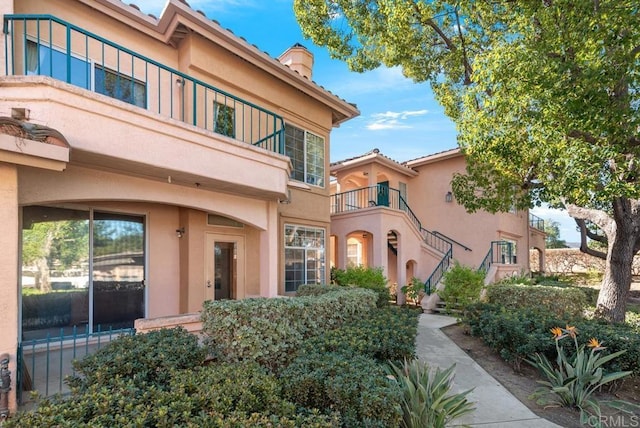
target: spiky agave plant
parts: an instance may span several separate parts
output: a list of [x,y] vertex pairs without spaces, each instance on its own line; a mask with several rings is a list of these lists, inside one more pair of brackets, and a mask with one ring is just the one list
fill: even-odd
[[450,393],[455,369],[455,364],[444,370],[430,368],[427,363],[416,360],[409,361],[405,360],[401,367],[389,362],[389,376],[394,379],[402,389],[403,397],[401,404],[403,415],[401,428],[438,428],[447,426],[452,421],[474,411],[476,407],[465,397],[473,390],[469,390],[456,394]]

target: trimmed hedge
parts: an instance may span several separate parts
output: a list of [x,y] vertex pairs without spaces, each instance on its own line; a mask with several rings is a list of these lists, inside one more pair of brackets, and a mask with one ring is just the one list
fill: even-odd
[[205,336],[205,342],[217,360],[230,362],[250,360],[275,371],[282,369],[296,356],[303,339],[361,318],[375,308],[376,301],[375,294],[369,290],[354,288],[344,288],[339,291],[331,292],[317,296],[272,299],[266,298],[248,299],[237,301],[206,301],[201,317]]
[[363,355],[381,362],[409,360],[414,358],[418,319],[419,311],[394,306],[390,306],[372,312],[362,319],[336,329],[327,331],[322,334],[312,337],[305,341],[302,353],[321,352],[336,352],[348,355]]
[[310,427],[321,428],[338,427],[342,424],[336,414],[322,415],[317,411],[296,412],[296,406],[282,397],[280,386],[277,379],[255,363],[228,365],[214,365],[191,370],[169,370],[167,388],[139,384],[134,380],[117,376],[111,384],[113,388],[104,388],[97,384],[88,385],[81,393],[75,393],[68,399],[58,397],[42,400],[34,412],[17,414],[6,422],[7,427],[42,427],[46,426],[67,427],[125,426],[148,427],[224,427]]
[[[603,366],[606,371],[633,371],[636,376],[640,375],[640,335],[637,328],[631,325],[609,324],[603,321],[564,316],[560,317],[550,312],[543,312],[529,308],[510,309],[494,304],[478,304],[469,306],[464,312],[462,321],[469,325],[471,334],[482,338],[486,344],[499,353],[505,360],[513,363],[517,369],[524,358],[529,358],[536,352],[544,354],[551,360],[555,360],[556,355],[555,344],[550,329],[554,327],[574,326],[577,328],[579,344],[585,344],[592,338],[596,338],[603,343],[606,348],[603,352],[607,354],[623,350],[627,352]],[[571,355],[574,351],[573,345],[568,342],[564,348],[567,354]]]
[[378,307],[382,307],[388,305],[391,297],[389,288],[387,287],[388,279],[384,276],[382,267],[367,267],[360,265],[361,266],[348,267],[345,271],[337,268],[332,270],[332,277],[334,277],[337,284],[341,286],[353,286],[372,290],[378,295]]
[[284,396],[298,405],[305,408],[333,409],[339,412],[344,427],[399,427],[402,412],[399,405],[402,397],[399,386],[386,377],[382,366],[369,358],[359,355],[336,353],[313,353],[300,355],[281,375],[281,382],[283,386]]
[[335,285],[324,285],[310,284],[306,284],[298,287],[296,294],[297,297],[312,296],[317,296],[333,292],[339,291],[344,289],[343,287]]
[[115,383],[120,379],[131,379],[135,384],[163,388],[168,382],[171,369],[187,369],[197,367],[203,363],[205,356],[205,349],[198,344],[198,338],[181,327],[171,329],[163,329],[133,336],[122,336],[114,340],[103,348],[81,360],[76,360],[71,363],[78,374],[67,379],[67,383],[74,389],[78,391],[85,390],[90,386],[95,386],[103,388],[113,388]]
[[588,306],[587,292],[582,288],[533,285],[522,285],[518,284],[504,285],[497,284],[486,287],[486,299],[487,303],[496,304],[512,309],[523,308],[530,308],[554,314],[559,317],[566,315],[570,317],[578,317],[583,315],[584,308]]

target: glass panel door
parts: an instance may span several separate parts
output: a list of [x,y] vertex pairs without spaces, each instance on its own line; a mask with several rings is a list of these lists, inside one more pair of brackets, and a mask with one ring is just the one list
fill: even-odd
[[21,280],[22,302],[22,339],[26,340],[72,334],[74,327],[83,334],[88,326],[89,313],[89,212],[76,210],[38,206],[23,207],[22,232],[22,273]]
[[235,280],[234,280],[236,269],[235,263],[236,257],[236,247],[234,242],[220,242],[216,241],[214,247],[215,300],[228,299],[233,298],[232,291],[234,287]]
[[93,224],[93,327],[93,331],[133,327],[134,319],[144,318],[144,280],[145,276],[144,231],[144,217],[109,213],[95,212]]

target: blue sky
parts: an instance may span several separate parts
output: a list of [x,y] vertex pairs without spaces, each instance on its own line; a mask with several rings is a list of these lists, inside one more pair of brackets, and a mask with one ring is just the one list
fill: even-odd
[[[325,49],[316,46],[309,40],[304,40],[295,18],[290,0],[186,0],[193,9],[203,11],[209,19],[213,19],[275,58],[295,43],[301,43],[314,54],[313,81],[347,101],[356,104],[361,112],[360,116],[345,123],[331,132],[331,162],[359,155],[378,147],[383,154],[399,161],[403,161],[457,147],[455,125],[444,115],[443,110],[434,99],[428,83],[417,84],[404,77],[400,69],[382,68],[362,74],[351,72],[343,62],[331,59]],[[575,230],[575,222],[564,213],[539,207],[532,212],[545,219],[552,219],[560,223],[561,238],[570,241],[578,241],[579,237]],[[159,16],[166,0],[131,0],[144,12]]]

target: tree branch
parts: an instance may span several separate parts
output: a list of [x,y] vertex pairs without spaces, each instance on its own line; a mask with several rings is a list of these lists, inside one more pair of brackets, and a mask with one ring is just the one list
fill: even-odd
[[587,243],[587,236],[592,235],[598,238],[597,241],[602,242],[607,241],[601,236],[591,233],[588,229],[586,225],[586,221],[583,219],[574,218],[575,222],[576,222],[580,229],[581,242],[580,247],[580,251],[586,254],[594,256],[604,260],[606,260],[607,254],[601,251],[596,250],[589,247]]
[[597,225],[605,234],[608,239],[612,231],[612,225],[615,225],[614,221],[605,211],[582,207],[572,204],[567,203],[563,201],[569,215],[575,219],[588,220]]
[[468,60],[467,51],[461,26],[458,11],[456,7],[455,13],[458,30],[458,37],[459,37],[462,50],[463,58],[463,63],[465,71],[465,77],[464,84],[469,86],[472,82],[471,78],[472,70]]
[[597,144],[598,142],[597,138],[587,132],[573,129],[566,135],[571,138],[581,139],[588,143],[593,144]]

